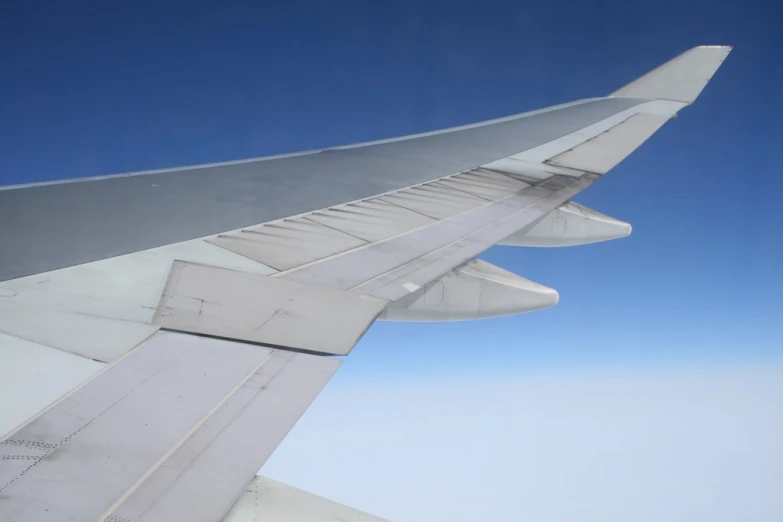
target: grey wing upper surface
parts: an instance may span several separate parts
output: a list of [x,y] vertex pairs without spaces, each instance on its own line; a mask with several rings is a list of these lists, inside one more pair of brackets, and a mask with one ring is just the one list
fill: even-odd
[[[2,408],[0,454],[0,515],[10,521],[103,520],[116,522],[166,520],[220,521],[270,454],[340,365],[335,355],[347,355],[374,320],[461,320],[524,312],[555,305],[558,293],[474,258],[492,245],[566,246],[628,236],[631,226],[570,201],[632,152],[680,110],[693,102],[728,54],[729,46],[697,46],[610,95],[468,126],[397,139],[286,156],[0,189],[0,354],[16,375],[0,381]],[[43,387],[26,383],[25,372],[52,376]]]

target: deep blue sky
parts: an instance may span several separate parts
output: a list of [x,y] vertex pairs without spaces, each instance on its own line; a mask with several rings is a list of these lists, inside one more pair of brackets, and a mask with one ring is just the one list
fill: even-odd
[[481,322],[439,325],[376,324],[344,366],[350,375],[375,377],[383,368],[397,376],[409,372],[448,373],[588,365],[698,364],[750,358],[783,358],[783,214],[780,207],[783,177],[779,160],[783,118],[783,38],[776,20],[783,19],[774,2],[632,2],[625,1],[425,3],[361,2],[250,2],[16,3],[0,12],[0,183],[9,184],[123,172],[260,156],[383,138],[468,123],[610,92],[695,44],[734,44],[735,50],[698,101],[577,201],[634,224],[634,234],[626,240],[569,249],[491,249],[483,258],[561,291],[558,308],[523,316]]

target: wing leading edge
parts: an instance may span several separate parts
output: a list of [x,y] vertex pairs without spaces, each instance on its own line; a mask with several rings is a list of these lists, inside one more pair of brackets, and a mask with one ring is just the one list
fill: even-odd
[[[557,293],[471,260],[498,241],[524,245],[527,232],[537,244],[579,244],[580,235],[569,230],[567,243],[545,236],[561,234],[573,216],[589,230],[590,219],[599,219],[605,238],[626,236],[631,228],[568,201],[606,173],[696,97],[729,52],[730,47],[703,46],[692,49],[606,98],[592,99],[447,131],[286,157],[0,190],[0,212],[23,219],[0,219],[0,240],[7,246],[0,264],[0,354],[12,367],[58,365],[73,377],[55,386],[36,381],[36,400],[18,406],[27,384],[17,379],[0,380],[0,398],[14,403],[2,424],[9,432],[0,444],[4,465],[0,473],[0,515],[17,522],[70,519],[120,522],[181,519],[214,522],[224,516],[257,470],[336,369],[339,361],[322,354],[347,354],[373,320],[395,307],[397,317],[410,318],[416,309],[433,305],[432,296],[453,305],[455,296],[443,296],[451,288],[490,284],[505,302],[492,310],[518,311],[507,289],[537,293],[534,309],[557,303]],[[466,317],[482,317],[480,305]],[[45,212],[65,216],[59,222]],[[64,390],[82,383],[61,399]]]

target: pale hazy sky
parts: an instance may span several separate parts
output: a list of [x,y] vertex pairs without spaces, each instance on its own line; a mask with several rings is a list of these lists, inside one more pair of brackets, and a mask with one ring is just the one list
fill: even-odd
[[548,372],[461,375],[452,379],[407,379],[403,374],[372,382],[345,366],[263,468],[261,473],[396,522],[473,521],[602,522],[769,522],[783,519],[783,364],[631,370]]

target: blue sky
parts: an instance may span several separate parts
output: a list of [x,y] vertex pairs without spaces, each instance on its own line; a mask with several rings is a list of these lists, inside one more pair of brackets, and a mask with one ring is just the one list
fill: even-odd
[[[726,1],[706,2],[629,2],[625,0],[576,2],[256,2],[18,3],[0,15],[0,144],[0,184],[11,184],[230,160],[359,142],[458,125],[608,93],[688,48],[700,44],[732,44],[736,48],[698,101],[576,201],[633,224],[634,235],[621,241],[568,249],[491,249],[482,258],[560,291],[561,301],[555,309],[510,318],[459,324],[376,324],[346,362],[314,414],[335,405],[333,398],[358,394],[368,382],[394,390],[422,379],[447,387],[462,378],[471,384],[564,375],[659,371],[664,384],[670,372],[734,368],[783,368],[783,221],[779,206],[783,183],[779,161],[783,40],[777,21],[783,13],[773,2]],[[305,441],[276,457],[275,469],[292,469],[290,454],[318,447]],[[749,402],[777,400],[761,392]],[[341,412],[364,406],[340,402]],[[399,408],[414,400],[403,393]],[[772,426],[783,437],[778,416]]]

